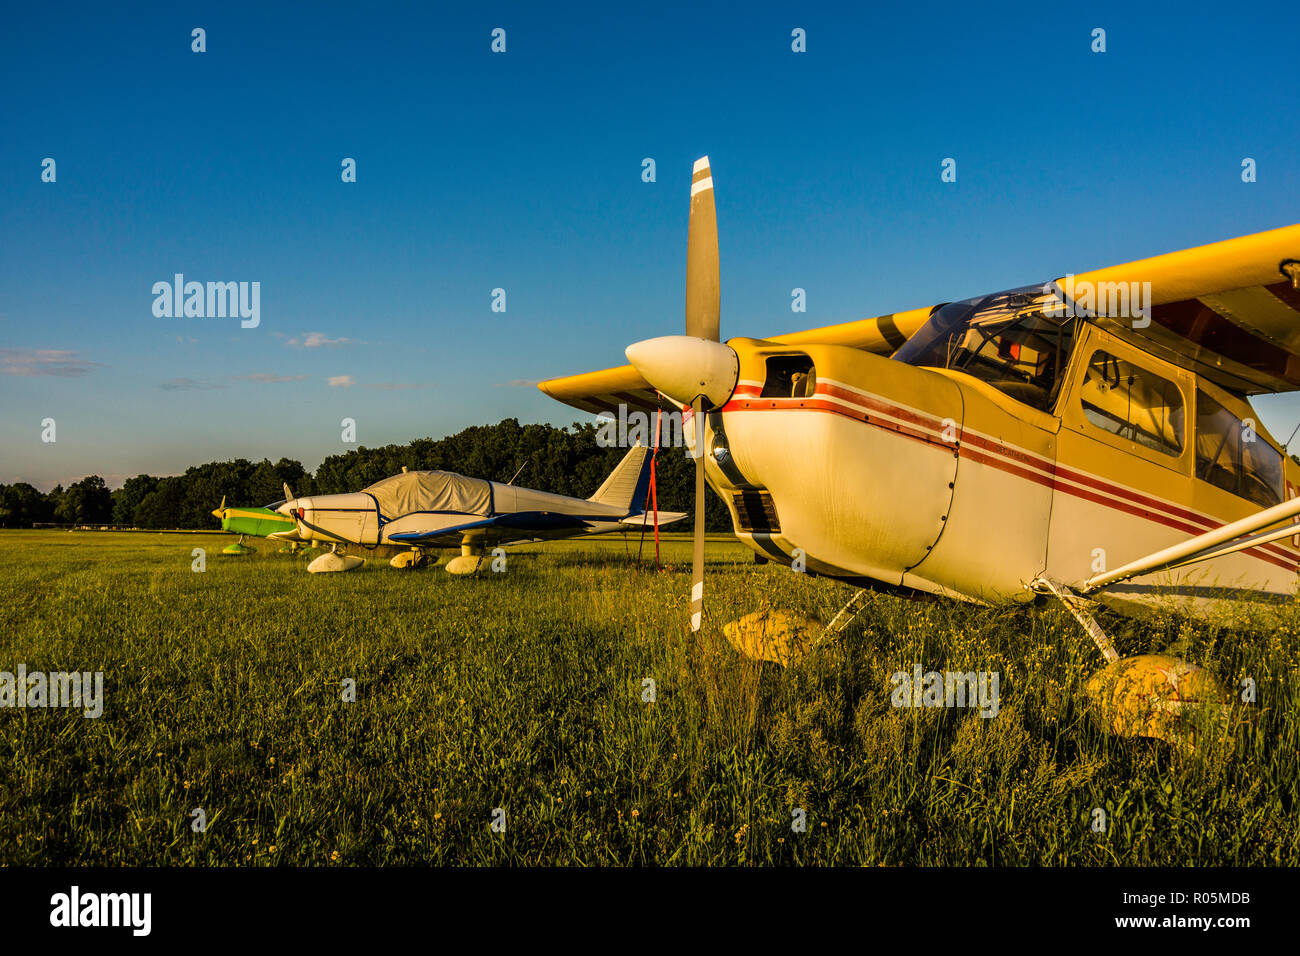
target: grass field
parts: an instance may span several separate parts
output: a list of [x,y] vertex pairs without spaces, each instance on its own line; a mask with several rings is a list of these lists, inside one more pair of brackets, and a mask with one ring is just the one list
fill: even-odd
[[[376,561],[349,575],[307,575],[304,557],[281,554],[264,540],[250,557],[219,557],[223,536],[0,531],[0,669],[104,671],[104,715],[94,720],[66,710],[0,709],[0,864],[140,865],[571,864],[1149,865],[1300,864],[1299,613],[1289,607],[1269,625],[1224,629],[1168,618],[1140,624],[1103,616],[1123,655],[1174,648],[1228,682],[1250,676],[1258,683],[1257,715],[1237,727],[1231,752],[1212,758],[1187,754],[1164,742],[1107,736],[1088,719],[1081,686],[1102,660],[1074,621],[1057,609],[986,609],[875,596],[849,629],[788,670],[740,658],[721,637],[721,623],[764,606],[802,608],[828,620],[852,592],[847,586],[752,562],[749,553],[728,538],[710,542],[707,625],[698,640],[687,631],[688,541],[667,542],[668,574],[630,562],[622,539],[529,546],[511,552],[506,572],[465,580],[436,569],[397,572]],[[1000,712],[989,720],[972,710],[891,708],[891,674],[920,662],[925,670],[999,671]],[[208,549],[206,572],[191,570],[193,547]],[[1106,833],[1092,831],[1094,807],[1107,811]],[[794,809],[806,811],[806,833],[792,830]],[[343,680],[356,680],[356,702],[344,701]],[[203,833],[190,825],[195,807],[207,815]],[[496,809],[504,810],[505,833],[490,828]],[[643,701],[646,678],[654,681],[655,701]]]

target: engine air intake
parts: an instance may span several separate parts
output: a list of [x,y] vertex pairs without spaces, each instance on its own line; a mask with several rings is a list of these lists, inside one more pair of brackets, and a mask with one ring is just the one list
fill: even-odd
[[780,534],[779,520],[770,494],[765,491],[741,491],[733,494],[733,501],[737,516],[740,530],[749,533],[763,533]]

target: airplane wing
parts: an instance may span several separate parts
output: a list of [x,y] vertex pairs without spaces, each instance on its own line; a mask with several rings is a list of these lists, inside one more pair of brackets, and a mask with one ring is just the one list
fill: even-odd
[[[581,410],[596,413],[603,411],[617,412],[621,404],[630,410],[653,411],[659,408],[672,411],[675,406],[661,398],[630,364],[620,367],[546,380],[537,385],[542,392],[559,401]],[[843,345],[889,356],[927,321],[937,306],[870,318],[787,334],[767,337],[768,341],[792,345],[809,343]]]
[[1130,321],[1101,318],[1099,324],[1170,362],[1196,372],[1230,391],[1245,394],[1288,392],[1300,389],[1300,225],[1294,225],[1072,276],[1074,283],[1151,282],[1151,325],[1134,329]]
[[[1300,224],[1056,279],[1058,287],[1091,282],[1093,288],[1106,288],[1105,283],[1150,283],[1151,322],[1144,328],[1134,328],[1131,320],[1097,317],[1097,323],[1167,361],[1198,373],[1234,393],[1249,394],[1300,391]],[[539,390],[565,404],[588,412],[617,411],[620,404],[647,411],[660,407],[658,395],[630,365],[543,381]],[[771,337],[766,340],[789,345],[812,344],[843,345],[890,356],[924,326],[940,305]]]
[[[515,512],[498,515],[454,526],[422,531],[418,530],[394,533],[388,536],[390,541],[428,546],[457,546],[467,532],[492,540],[518,539],[522,537],[535,538],[569,534],[587,526],[585,517],[549,512]],[[592,516],[591,521],[611,521],[610,515]]]
[[[631,365],[543,381],[538,386],[543,393],[573,407],[587,412],[616,411],[621,403],[630,410],[653,411],[660,407],[660,400],[657,394]],[[666,411],[674,407],[665,401],[662,406]]]
[[490,528],[496,523],[496,518],[489,518],[434,530],[401,532],[388,535],[389,540],[403,543],[427,545],[434,545],[444,538],[448,546],[460,542],[465,533]]

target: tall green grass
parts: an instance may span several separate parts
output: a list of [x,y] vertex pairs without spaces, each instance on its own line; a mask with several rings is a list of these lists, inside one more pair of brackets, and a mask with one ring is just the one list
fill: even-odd
[[[1107,736],[1090,719],[1081,686],[1102,660],[1074,620],[1055,608],[983,608],[873,596],[849,628],[787,670],[739,657],[721,636],[721,623],[765,606],[804,609],[828,620],[853,590],[772,565],[758,566],[734,540],[710,541],[706,627],[698,638],[688,631],[689,542],[674,537],[664,547],[674,571],[656,572],[620,539],[530,546],[511,551],[506,573],[459,579],[438,568],[405,573],[374,561],[350,575],[306,575],[305,559],[261,541],[251,557],[219,557],[223,537],[51,532],[0,533],[0,669],[105,671],[107,701],[99,720],[64,711],[0,710],[0,862],[7,864],[256,865],[442,864],[1239,865],[1298,864],[1300,614],[1288,607],[1274,620],[1226,629],[1166,616],[1140,623],[1104,616],[1122,654],[1174,649],[1230,682],[1252,676],[1260,693],[1251,718],[1234,728],[1231,751],[1207,758],[1158,741]],[[890,675],[919,661],[924,670],[999,671],[1000,713],[988,720],[973,710],[892,708]],[[207,571],[191,571],[191,548],[207,548]],[[356,703],[342,701],[343,679],[356,680]],[[1093,832],[1094,808],[1107,812],[1106,832]],[[190,812],[202,807],[208,827],[195,833]],[[491,830],[494,809],[505,810],[505,833]],[[795,809],[806,812],[806,832],[792,830]]]

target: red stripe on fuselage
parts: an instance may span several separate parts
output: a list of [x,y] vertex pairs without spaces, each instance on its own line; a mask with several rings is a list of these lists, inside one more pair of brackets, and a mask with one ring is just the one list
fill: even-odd
[[[1224,526],[1213,518],[1138,493],[1095,476],[1073,470],[1026,451],[1001,444],[966,431],[963,426],[958,452],[959,456],[1052,489],[1195,536]],[[917,425],[919,429],[859,416],[834,403],[814,398],[758,398],[759,386],[739,385],[734,392],[755,397],[730,400],[719,410],[723,413],[741,411],[787,411],[804,410],[828,412],[930,445],[952,445],[931,433],[942,430],[942,422],[936,418],[828,383],[819,382],[815,393]],[[1289,571],[1297,570],[1297,555],[1273,545],[1269,544],[1243,550],[1253,557]],[[1072,482],[1086,487],[1075,487],[1065,482]],[[1087,487],[1105,493],[1096,494]]]

